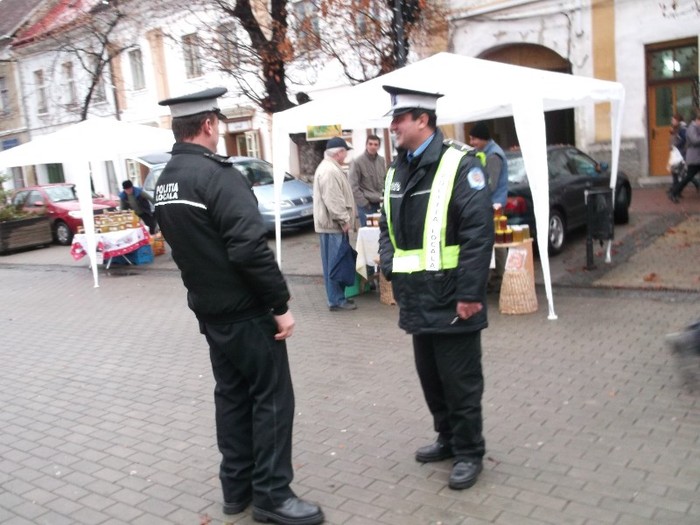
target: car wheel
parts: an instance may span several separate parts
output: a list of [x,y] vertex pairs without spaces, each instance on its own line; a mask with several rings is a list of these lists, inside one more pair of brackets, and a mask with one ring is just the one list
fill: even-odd
[[615,195],[614,218],[616,224],[627,224],[629,221],[629,216],[630,194],[628,187],[624,185],[618,188]]
[[66,223],[61,221],[56,221],[54,229],[56,242],[61,245],[70,245],[73,237],[73,233],[71,231],[69,227]]
[[566,230],[564,218],[559,210],[550,210],[549,226],[548,245],[548,250],[551,255],[556,255],[561,252],[564,246],[566,238]]

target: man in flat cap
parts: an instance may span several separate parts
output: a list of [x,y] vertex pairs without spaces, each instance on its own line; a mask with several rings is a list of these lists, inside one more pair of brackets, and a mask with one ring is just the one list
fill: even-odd
[[[476,123],[469,132],[469,144],[485,156],[485,170],[490,191],[493,208],[504,211],[506,206],[508,190],[508,166],[507,159],[503,150],[492,138],[487,124],[482,121]],[[490,274],[488,285],[488,290],[497,293],[500,289],[507,259],[507,248],[496,248],[495,253],[495,259],[496,267]]]
[[285,340],[293,335],[294,319],[287,305],[291,295],[267,242],[266,231],[254,195],[244,176],[222,157],[215,154],[219,138],[219,121],[223,117],[216,100],[226,92],[226,88],[215,88],[158,103],[170,107],[175,142],[170,160],[161,175],[155,189],[157,218],[188,292],[188,304],[198,319],[200,331],[208,342],[215,381],[215,402],[218,447],[223,457],[220,466],[225,515],[241,513],[253,501],[253,519],[280,524],[319,524],[325,518],[319,507],[296,497],[290,486],[293,476],[291,459],[294,398]]
[[330,278],[331,267],[339,252],[342,241],[352,227],[355,214],[354,198],[349,181],[342,168],[350,146],[340,137],[332,137],[327,143],[323,159],[315,171],[313,187],[314,215],[314,227],[319,236],[323,272],[329,310],[333,312],[351,311],[357,308],[353,301],[346,299],[343,286]]
[[380,264],[382,273],[391,281],[394,297],[399,307],[399,326],[412,336],[415,362],[422,389],[438,435],[434,443],[418,448],[415,457],[420,463],[454,459],[448,484],[453,490],[466,489],[475,484],[482,469],[485,443],[482,433],[482,412],[481,401],[484,385],[481,361],[481,330],[487,327],[486,302],[486,285],[494,238],[491,200],[482,166],[474,151],[447,143],[436,125],[436,104],[441,95],[389,86],[383,87],[391,96],[391,131],[399,152],[388,170],[380,228]]

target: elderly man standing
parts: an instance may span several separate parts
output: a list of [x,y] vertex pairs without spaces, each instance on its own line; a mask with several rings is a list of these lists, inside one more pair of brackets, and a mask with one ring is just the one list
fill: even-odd
[[385,159],[378,152],[381,142],[379,137],[375,135],[368,135],[366,142],[366,148],[364,153],[354,158],[349,171],[349,178],[357,208],[359,221],[362,227],[366,226],[367,214],[377,213],[380,207],[384,189],[384,182],[386,175],[386,166]]
[[347,155],[348,150],[352,149],[341,137],[334,137],[328,141],[323,159],[317,168],[314,177],[313,195],[314,201],[314,220],[315,230],[319,235],[323,271],[328,303],[330,311],[346,311],[356,309],[356,305],[345,298],[344,287],[330,278],[331,266],[339,251],[342,239],[347,235],[352,225],[354,217],[354,202],[352,190],[342,167]]

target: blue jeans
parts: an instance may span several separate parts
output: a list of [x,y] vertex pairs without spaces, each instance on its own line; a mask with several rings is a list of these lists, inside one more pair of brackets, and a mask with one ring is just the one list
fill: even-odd
[[329,276],[332,263],[339,251],[340,245],[344,234],[340,233],[319,233],[321,255],[324,278],[329,308],[331,306],[338,306],[346,302],[344,288],[336,282],[331,280]]

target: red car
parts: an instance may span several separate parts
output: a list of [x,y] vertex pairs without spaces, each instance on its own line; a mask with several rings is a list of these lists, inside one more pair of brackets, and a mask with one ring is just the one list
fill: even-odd
[[[77,195],[73,184],[61,183],[26,187],[18,190],[12,195],[12,204],[32,213],[45,213],[50,217],[54,239],[60,245],[70,245],[74,235],[83,224]],[[101,214],[107,211],[116,211],[119,206],[119,201],[105,198],[93,193],[93,211],[95,215]]]

